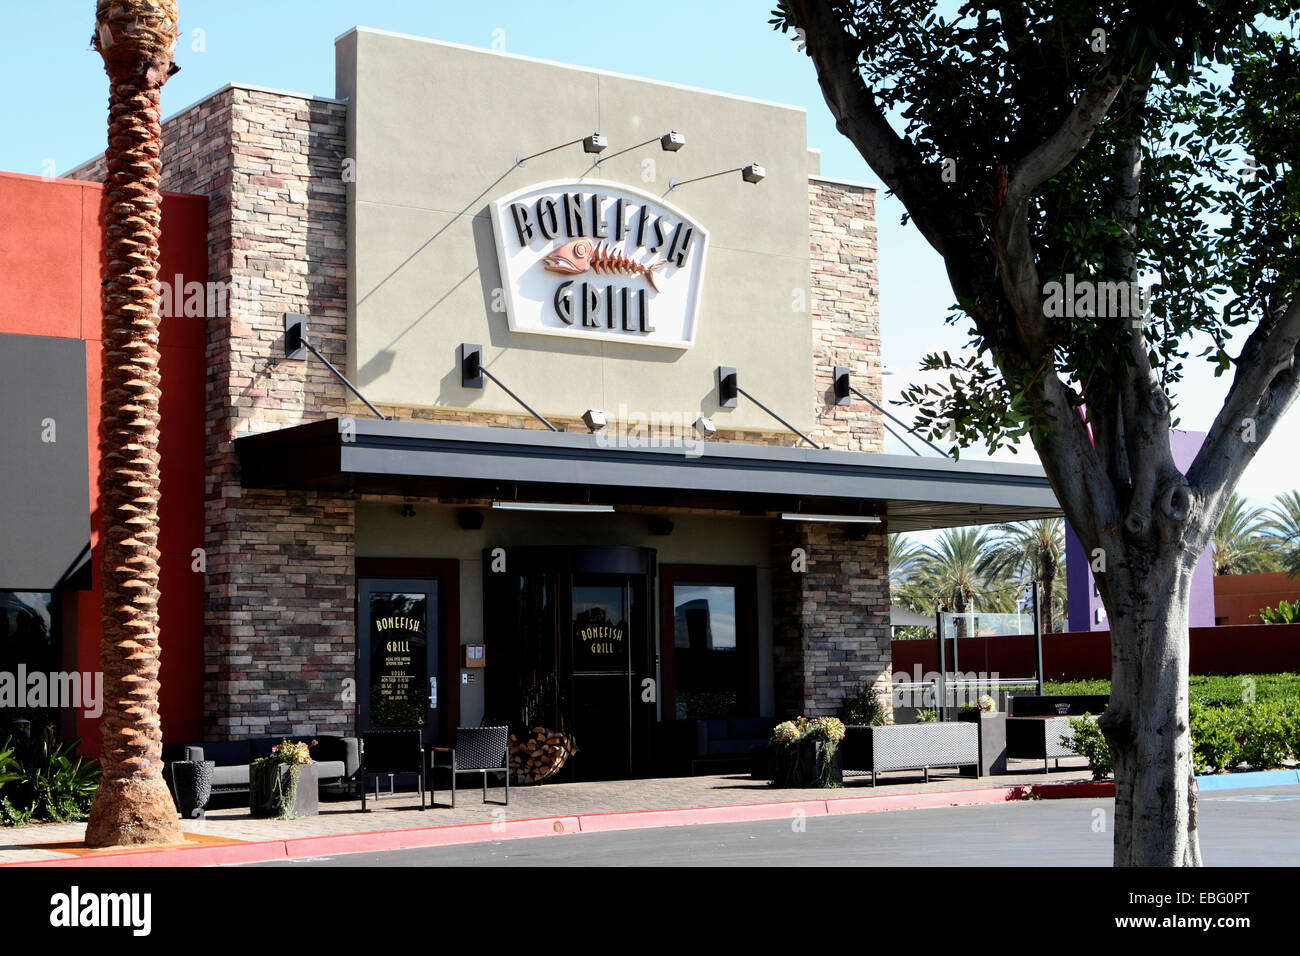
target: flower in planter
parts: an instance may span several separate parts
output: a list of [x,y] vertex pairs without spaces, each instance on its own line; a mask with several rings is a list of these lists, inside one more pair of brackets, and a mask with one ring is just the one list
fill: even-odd
[[802,735],[794,721],[785,721],[774,728],[772,741],[779,743],[789,743],[799,739]]

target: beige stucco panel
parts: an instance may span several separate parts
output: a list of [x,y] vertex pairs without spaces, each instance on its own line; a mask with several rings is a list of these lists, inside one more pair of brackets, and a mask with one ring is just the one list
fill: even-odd
[[[575,417],[591,406],[615,415],[621,403],[633,411],[716,410],[715,367],[737,365],[745,386],[801,428],[812,427],[812,333],[806,299],[809,282],[806,118],[800,110],[495,54],[360,31],[339,40],[339,93],[350,97],[348,130],[357,176],[349,201],[349,371],[371,401],[406,406],[448,406],[517,413],[514,402],[491,382],[483,391],[460,389],[455,348],[462,342],[482,343],[489,368],[544,414]],[[688,350],[583,341],[580,328],[571,339],[508,332],[505,313],[492,310],[501,283],[487,209],[489,201],[533,182],[584,177],[628,184],[668,199],[710,231],[710,245],[696,343]],[[687,147],[670,154],[653,145],[595,167],[577,145],[513,166],[516,154],[544,149],[598,129],[610,139],[609,153],[672,128],[686,133]],[[743,398],[739,408],[720,412],[722,427],[772,431],[780,427]],[[768,168],[765,181],[750,186],[736,173],[668,191],[668,183],[756,162]]]

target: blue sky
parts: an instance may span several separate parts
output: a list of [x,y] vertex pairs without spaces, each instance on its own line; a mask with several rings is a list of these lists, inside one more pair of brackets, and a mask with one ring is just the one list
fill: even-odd
[[[333,0],[180,0],[182,38],[176,58],[182,69],[163,89],[164,116],[171,114],[231,81],[323,95],[334,93],[333,41],[341,32],[362,25],[803,106],[808,112],[808,145],[822,150],[822,172],[829,176],[876,182],[876,177],[846,139],[836,132],[807,57],[768,24],[770,4],[761,0],[660,0],[656,3],[574,2],[369,0],[365,3]],[[104,149],[107,89],[100,59],[88,46],[94,20],[94,0],[48,0],[36,5],[3,0],[5,30],[0,36],[0,80],[9,92],[1,109],[9,135],[0,144],[0,169],[33,174],[61,173]],[[878,209],[882,334],[887,396],[914,380],[920,357],[934,348],[955,349],[965,342],[964,325],[948,326],[942,322],[953,299],[939,259],[912,228],[899,226],[902,205],[883,196]],[[1300,413],[1294,410],[1246,473],[1241,489],[1257,505],[1297,485],[1284,447],[1300,426]],[[1228,379],[1214,379],[1207,368],[1194,370],[1179,394],[1183,428],[1207,429],[1227,389]],[[1033,462],[1031,448],[1017,456],[997,455]],[[891,438],[889,451],[904,451]]]

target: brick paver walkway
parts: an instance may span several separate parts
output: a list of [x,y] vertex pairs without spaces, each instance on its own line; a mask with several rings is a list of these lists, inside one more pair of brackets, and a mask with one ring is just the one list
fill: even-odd
[[[481,792],[467,776],[468,786],[458,792],[458,807],[418,810],[418,796],[412,791],[368,803],[372,812],[359,814],[360,801],[321,801],[319,815],[288,821],[252,819],[245,806],[209,810],[205,821],[182,821],[184,831],[234,841],[259,841],[333,835],[612,812],[677,809],[917,793],[928,793],[1023,785],[1084,782],[1091,779],[1082,758],[1063,759],[1060,771],[1044,774],[1040,762],[1012,761],[1009,775],[976,779],[945,771],[933,772],[929,785],[913,772],[882,773],[879,786],[873,789],[868,778],[850,778],[841,789],[777,789],[742,774],[512,787],[509,807],[482,803]],[[84,823],[39,825],[0,830],[0,863],[67,857],[65,853],[32,845],[74,843],[84,839]],[[501,789],[490,788],[489,798],[501,799]],[[446,803],[450,791],[438,790],[438,799]]]

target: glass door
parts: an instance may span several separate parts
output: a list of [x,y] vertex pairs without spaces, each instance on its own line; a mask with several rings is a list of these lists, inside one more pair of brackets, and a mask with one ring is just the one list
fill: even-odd
[[362,578],[358,580],[358,731],[418,727],[427,746],[442,736],[439,700],[439,652],[440,648],[439,581],[428,579]]
[[570,658],[572,723],[582,752],[582,775],[589,779],[611,779],[625,777],[631,774],[633,673],[632,668],[632,588],[626,579],[595,575],[574,575],[570,590]]

